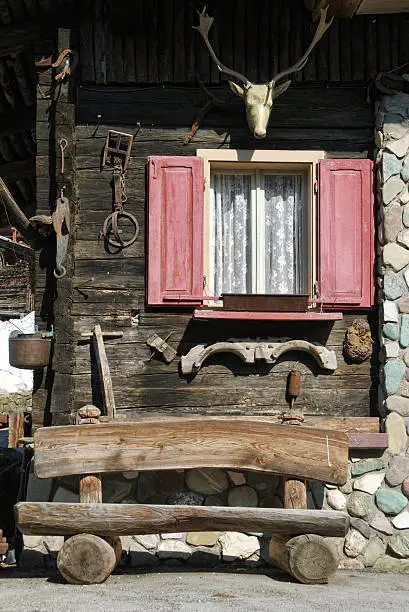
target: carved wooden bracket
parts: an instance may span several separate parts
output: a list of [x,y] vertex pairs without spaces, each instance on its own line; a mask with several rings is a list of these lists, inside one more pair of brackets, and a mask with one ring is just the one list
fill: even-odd
[[186,375],[198,372],[206,359],[210,356],[219,353],[231,353],[236,355],[241,358],[244,363],[252,364],[262,360],[266,363],[275,363],[283,353],[290,351],[300,351],[305,352],[314,357],[320,367],[327,370],[335,371],[337,367],[337,361],[335,352],[331,351],[320,345],[316,345],[307,341],[299,340],[289,340],[291,341],[273,343],[247,342],[219,342],[208,346],[202,345],[198,345],[192,348],[189,353],[181,358],[181,365],[182,373]]

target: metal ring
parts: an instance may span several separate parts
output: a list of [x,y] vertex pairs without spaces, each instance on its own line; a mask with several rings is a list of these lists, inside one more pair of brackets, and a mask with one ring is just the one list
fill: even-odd
[[56,279],[60,279],[66,276],[66,270],[64,266],[62,264],[58,272],[56,267],[53,271],[53,274]]
[[[139,235],[139,224],[135,216],[127,212],[120,212],[116,211],[112,213],[105,219],[103,227],[103,234],[109,245],[119,248],[124,248],[133,244]],[[121,217],[129,219],[134,227],[134,233],[130,239],[126,241],[122,241],[119,236],[118,221]],[[115,240],[110,236],[116,230],[119,240]]]

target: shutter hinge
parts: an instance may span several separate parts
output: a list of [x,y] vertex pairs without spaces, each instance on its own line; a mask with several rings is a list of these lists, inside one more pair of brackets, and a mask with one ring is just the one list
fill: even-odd
[[204,178],[203,181],[203,191],[205,191],[206,187],[206,178]]
[[318,181],[315,181],[314,184],[314,194],[317,195],[318,193]]

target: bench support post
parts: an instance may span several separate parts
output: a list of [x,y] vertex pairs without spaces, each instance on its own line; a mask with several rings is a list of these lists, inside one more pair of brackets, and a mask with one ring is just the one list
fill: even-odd
[[[271,537],[269,545],[269,557],[277,566],[301,582],[308,584],[327,583],[330,576],[336,571],[338,564],[336,553],[332,546],[322,536],[314,534],[306,534],[293,537],[279,535]],[[284,500],[284,509],[307,509],[307,503],[306,480],[283,478]],[[293,424],[288,426],[297,426]]]
[[[122,548],[119,537],[99,537],[91,534],[83,533],[70,538],[65,542],[58,555],[57,562],[58,569],[64,578],[71,584],[90,584],[103,582],[107,579],[121,558]],[[79,488],[80,502],[85,503],[98,504],[102,503],[102,480],[99,474],[80,476]],[[99,421],[100,413],[99,409],[93,406],[86,406],[78,411],[79,423],[83,425]]]

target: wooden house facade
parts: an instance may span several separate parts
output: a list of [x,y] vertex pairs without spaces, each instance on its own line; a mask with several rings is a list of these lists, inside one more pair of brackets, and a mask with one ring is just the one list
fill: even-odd
[[[344,567],[407,570],[408,551],[401,552],[399,530],[408,529],[409,357],[409,14],[408,0],[329,0],[329,8],[320,0],[231,0],[207,2],[207,13],[198,0],[64,0],[0,0],[0,195],[0,224],[14,224],[36,250],[35,321],[52,349],[48,367],[34,369],[33,426],[75,425],[79,427],[44,428],[36,434],[37,475],[48,479],[77,474],[79,487],[58,480],[50,489],[48,502],[126,503],[108,510],[120,523],[125,512],[155,514],[154,504],[168,504],[169,521],[161,532],[175,531],[174,512],[192,505],[191,512],[239,512],[247,508],[344,510],[337,553]],[[208,545],[214,558],[229,558],[230,534],[214,532],[209,540],[189,521],[190,534],[177,533],[176,544],[154,535],[155,544],[137,542],[152,559],[190,559]],[[242,547],[236,557],[260,559],[259,539],[236,533]],[[270,435],[271,475],[258,451]],[[48,514],[36,518],[26,533],[41,534]],[[70,535],[79,532],[76,515],[67,527],[51,533]],[[145,528],[132,525],[113,534],[134,535]],[[244,529],[242,522],[233,521],[213,529]],[[327,477],[342,462],[342,478]],[[280,467],[280,438],[286,439]],[[212,444],[221,451],[213,462]],[[209,432],[210,446],[200,447]],[[158,524],[147,521],[148,534]]]

